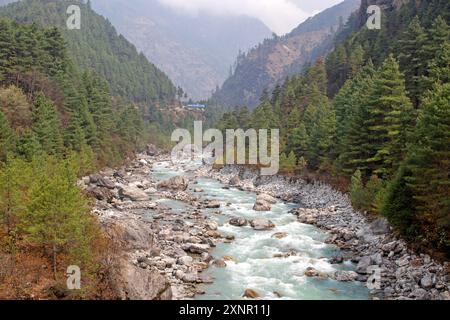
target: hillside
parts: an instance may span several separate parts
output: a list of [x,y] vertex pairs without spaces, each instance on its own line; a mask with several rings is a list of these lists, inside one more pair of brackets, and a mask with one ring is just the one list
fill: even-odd
[[264,89],[273,88],[287,77],[301,72],[307,64],[314,62],[318,57],[323,56],[332,49],[335,32],[359,6],[360,0],[348,0],[318,14],[304,22],[286,36],[268,39],[247,53],[239,56],[236,63],[236,67],[232,75],[228,78],[220,89],[214,93],[212,99],[219,104],[231,107],[239,105],[246,105],[252,108],[256,106]]
[[[450,5],[448,1],[417,1],[375,0],[363,2],[358,13],[352,16],[348,28],[337,35],[340,40],[325,60],[321,59],[302,73],[288,79],[269,94],[262,94],[260,105],[251,113],[244,107],[225,114],[216,127],[223,128],[280,128],[280,169],[287,174],[299,174],[309,179],[322,179],[348,192],[355,207],[374,216],[387,218],[396,231],[414,247],[442,258],[450,256],[450,166]],[[381,30],[369,30],[365,25],[368,4],[380,4],[384,18]]]
[[111,23],[96,13],[87,5],[80,3],[82,19],[81,30],[68,30],[66,26],[67,16],[66,11],[69,4],[77,3],[80,1],[64,1],[25,0],[0,8],[0,17],[7,17],[21,23],[27,23],[36,22],[40,25],[47,26],[58,26],[67,42],[69,54],[76,64],[83,69],[93,69],[109,83],[113,94],[137,102],[142,102],[146,104],[153,104],[173,99],[175,95],[175,87],[167,76],[147,60],[143,54],[138,53],[135,47],[122,36],[118,35]]
[[131,1],[119,0],[93,0],[92,5],[95,10],[108,18],[124,36],[128,39],[154,63],[166,73],[177,85],[182,87],[192,99],[203,99],[209,97],[212,91],[222,84],[229,75],[229,70],[240,50],[245,51],[264,39],[271,36],[271,31],[259,20],[243,16],[236,17],[204,14],[196,16],[178,12],[161,4],[159,0],[135,0]]

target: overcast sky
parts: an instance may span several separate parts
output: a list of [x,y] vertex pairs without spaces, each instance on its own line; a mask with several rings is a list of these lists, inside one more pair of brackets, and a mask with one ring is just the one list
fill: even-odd
[[307,18],[325,9],[343,1],[344,0],[158,0],[162,3],[173,8],[189,14],[195,15],[205,13],[223,15],[246,15],[257,18],[264,22],[270,29],[280,35],[289,32]]

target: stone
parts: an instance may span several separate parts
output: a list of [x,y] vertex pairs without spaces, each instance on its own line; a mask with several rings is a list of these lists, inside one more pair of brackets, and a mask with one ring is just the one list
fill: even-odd
[[158,189],[166,189],[180,191],[186,191],[186,188],[187,190],[189,184],[189,180],[186,178],[181,176],[177,176],[161,182],[157,185]]
[[218,268],[225,268],[226,266],[226,264],[224,260],[220,259],[217,259],[213,261],[212,265]]
[[429,274],[426,274],[421,278],[420,283],[421,287],[428,290],[434,287],[434,280],[432,275],[428,273]]
[[450,291],[446,291],[440,294],[440,299],[448,301],[450,300]]
[[427,300],[429,299],[429,295],[427,291],[425,289],[419,288],[420,289],[416,289],[410,293],[409,297],[414,298],[417,300]]
[[178,264],[186,266],[191,266],[193,262],[193,258],[189,256],[183,256],[178,259]]
[[190,243],[183,245],[183,247],[182,247],[184,251],[196,254],[201,254],[205,252],[208,252],[210,248],[210,246],[206,244],[201,244]]
[[213,231],[214,231],[218,230],[218,223],[214,221],[208,221],[207,223],[206,221],[206,225],[205,223],[207,229]]
[[371,223],[370,225],[371,231],[372,229],[373,234],[378,235],[382,235],[386,234],[390,232],[390,226],[386,218],[380,218]]
[[194,191],[195,193],[199,193],[204,192],[204,189],[200,188],[195,188]]
[[234,261],[234,258],[231,256],[224,256],[223,259],[225,261]]
[[358,263],[358,264],[356,268],[356,272],[359,274],[366,274],[367,272],[368,267],[371,265],[371,257],[367,256],[363,257],[362,257]]
[[234,177],[230,179],[229,185],[234,186],[238,185],[241,181],[239,177],[240,176],[234,176]]
[[340,256],[335,256],[330,259],[330,263],[333,264],[341,264],[345,261],[344,260],[343,256],[339,255]]
[[282,239],[288,236],[288,233],[283,232],[279,232],[274,234],[273,233],[272,238],[281,239]]
[[86,194],[98,200],[102,201],[106,201],[110,204],[114,199],[114,194],[111,190],[103,188],[92,186],[90,186],[86,188]]
[[111,180],[105,177],[100,177],[97,182],[97,186],[105,188],[110,189],[110,190],[115,189],[116,186],[114,182]]
[[266,202],[258,199],[253,208],[253,210],[260,212],[271,211],[272,208],[270,204]]
[[244,298],[255,299],[260,297],[260,295],[255,290],[251,289],[246,289],[243,295]]
[[133,201],[145,201],[149,200],[149,197],[145,192],[138,188],[134,186],[125,186],[119,189],[119,196],[122,198],[127,198]]
[[273,229],[275,226],[272,221],[269,220],[264,218],[260,218],[251,221],[251,225],[254,230],[262,231],[267,230]]
[[210,201],[206,204],[206,208],[211,209],[216,209],[221,207],[221,203],[219,201],[213,200],[214,201]]
[[201,261],[204,262],[208,263],[212,261],[213,260],[215,259],[209,254],[210,253],[205,252],[201,254]]
[[197,282],[198,276],[196,273],[187,273],[189,274],[184,274],[184,275],[181,280],[188,283],[193,283]]
[[338,281],[345,282],[357,281],[358,275],[356,272],[352,271],[336,271],[333,276],[334,279]]
[[277,203],[277,199],[267,194],[259,194],[257,197],[257,201],[260,200],[266,202],[270,204],[275,204]]
[[308,267],[305,272],[304,271],[305,276],[310,277],[319,277],[320,273],[319,271],[312,267]]
[[394,251],[397,246],[397,242],[395,241],[388,243],[383,245],[382,248],[383,251],[387,253],[392,252],[390,251]]
[[246,219],[242,218],[232,218],[231,220],[230,218],[229,224],[235,226],[240,227],[247,226],[248,222]]
[[147,155],[151,156],[155,156],[159,154],[158,148],[154,145],[153,144],[149,144],[148,146],[147,144],[146,151]]

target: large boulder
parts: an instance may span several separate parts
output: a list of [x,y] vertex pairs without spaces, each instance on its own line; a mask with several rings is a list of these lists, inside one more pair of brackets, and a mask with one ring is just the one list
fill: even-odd
[[334,279],[338,281],[345,282],[357,281],[358,275],[356,272],[352,271],[336,271],[333,276]]
[[244,298],[255,299],[260,297],[260,296],[255,290],[251,289],[246,289],[243,295]]
[[267,194],[260,194],[257,196],[257,200],[260,200],[266,202],[270,204],[276,204],[278,200],[273,197]]
[[234,186],[240,185],[239,184],[241,181],[239,177],[240,176],[234,176],[234,177],[230,179],[229,184],[229,185]]
[[160,182],[157,187],[160,189],[179,190],[184,191],[188,188],[189,182],[187,178],[179,176],[176,176],[164,181]]
[[273,229],[275,226],[272,221],[269,220],[264,218],[260,218],[251,221],[251,225],[254,230],[261,231]]
[[258,199],[253,208],[253,210],[261,212],[270,211],[272,210],[271,204],[268,203],[264,201],[259,200]]
[[88,195],[95,198],[96,199],[102,201],[112,202],[115,196],[113,192],[111,190],[90,185],[85,190]]
[[235,226],[240,227],[247,226],[248,222],[246,219],[242,218],[232,218],[231,220],[230,218],[229,224]]
[[356,272],[359,274],[366,274],[369,267],[370,265],[371,267],[371,258],[370,256],[366,256],[361,258],[356,268]]
[[371,223],[370,227],[374,235],[382,235],[386,234],[390,232],[390,227],[389,223],[386,219],[382,218],[380,218]]
[[182,249],[187,252],[189,252],[195,254],[201,254],[209,251],[210,247],[210,246],[206,244],[201,244],[190,243],[183,245]]
[[147,145],[146,151],[147,155],[151,156],[155,156],[159,154],[159,152],[157,148],[157,147],[152,144],[148,144],[150,145]]
[[137,187],[133,186],[124,186],[119,189],[119,195],[121,198],[125,198],[129,199],[133,201],[148,201],[150,197],[149,196],[149,195],[142,190]]

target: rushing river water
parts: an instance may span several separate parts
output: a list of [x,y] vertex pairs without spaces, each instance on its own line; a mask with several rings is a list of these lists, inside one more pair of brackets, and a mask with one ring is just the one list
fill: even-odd
[[[204,210],[204,214],[208,214],[210,218],[219,223],[219,230],[222,234],[235,236],[235,240],[231,243],[221,243],[210,253],[217,258],[228,256],[232,257],[234,261],[227,261],[227,268],[221,268],[211,267],[204,272],[215,279],[214,283],[204,287],[206,294],[197,296],[199,300],[239,299],[247,288],[257,291],[263,299],[295,299],[299,300],[312,299],[316,300],[335,299],[369,299],[368,289],[362,284],[355,282],[340,282],[328,279],[309,278],[304,275],[306,268],[312,267],[322,272],[330,273],[337,270],[351,270],[355,267],[351,264],[337,265],[332,265],[326,260],[339,252],[337,248],[324,243],[327,235],[316,227],[300,223],[289,211],[298,205],[290,203],[279,203],[274,205],[271,212],[257,212],[252,209],[256,198],[256,194],[235,189],[223,189],[224,185],[212,179],[200,178],[194,188],[202,188],[204,192],[196,194],[203,199],[218,200],[223,204],[220,210],[221,214],[217,214],[218,209],[212,210]],[[277,226],[273,229],[268,231],[255,231],[250,226],[244,227],[235,227],[228,224],[229,220],[234,217],[241,217],[250,220],[257,218],[268,218]],[[184,173],[170,170],[167,164],[154,165],[154,174],[157,179],[164,179]],[[183,210],[179,202],[163,200],[166,206],[170,206],[175,214],[177,210]],[[278,232],[287,233],[286,237],[279,239],[272,236]],[[295,251],[296,255],[284,258],[274,257]]]

